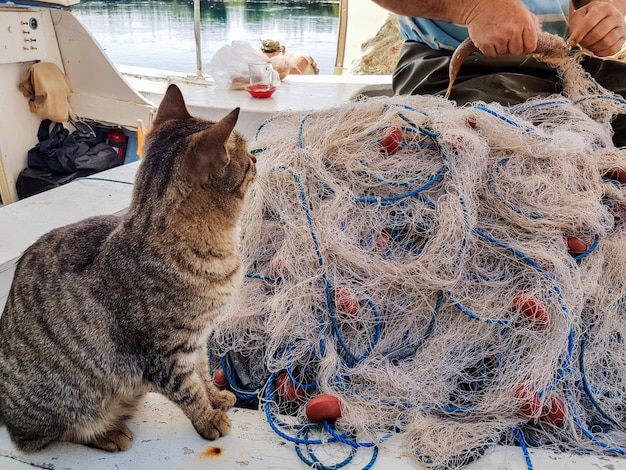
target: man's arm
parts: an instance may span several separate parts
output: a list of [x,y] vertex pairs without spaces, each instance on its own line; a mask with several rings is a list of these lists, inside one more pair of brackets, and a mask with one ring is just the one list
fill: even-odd
[[488,56],[529,54],[535,51],[537,43],[537,33],[539,29],[539,22],[536,16],[527,10],[521,0],[372,0],[376,3],[394,13],[405,16],[418,17],[444,21],[468,26],[469,36],[482,53]]
[[[372,0],[382,7],[400,15],[446,21],[467,26],[470,38],[483,54],[490,56],[510,54],[529,54],[536,50],[539,23],[537,17],[526,9],[520,0]],[[598,56],[609,56],[618,53],[626,40],[626,24],[623,19],[626,14],[626,0],[593,0],[576,11],[570,6],[569,24],[570,28],[570,44],[579,44]]]

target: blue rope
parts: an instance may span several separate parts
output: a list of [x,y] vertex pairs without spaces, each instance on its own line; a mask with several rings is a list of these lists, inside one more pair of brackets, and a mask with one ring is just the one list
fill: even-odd
[[269,282],[278,282],[282,280],[282,278],[281,277],[271,276],[267,276],[256,273],[246,273],[243,277],[250,279],[257,279]]
[[622,104],[626,105],[626,100],[620,96],[618,95],[598,95],[594,96],[588,96],[578,99],[573,103],[578,104],[585,101],[595,99],[605,99],[615,101],[621,104]]
[[429,114],[423,111],[417,109],[408,105],[397,103],[393,103],[389,104],[385,104],[385,107],[396,107],[411,111],[418,113],[419,113],[425,116],[429,116]]
[[310,424],[302,425],[292,425],[280,422],[272,411],[271,408],[271,396],[274,389],[275,378],[275,374],[271,374],[266,384],[265,395],[264,411],[268,422],[273,431],[282,438],[290,442],[298,444],[323,444],[327,442],[334,442],[334,440],[323,441],[320,439],[304,439],[297,437],[291,436],[282,431],[278,426],[291,427],[298,429],[304,426],[315,428],[319,428],[319,425]]
[[479,104],[475,105],[474,104],[474,108],[485,112],[500,119],[501,120],[513,126],[518,128],[522,128],[522,126],[518,123],[510,119],[483,105]]
[[304,124],[306,120],[310,117],[310,114],[307,114],[301,119],[298,130],[298,145],[300,149],[304,149],[303,136]]
[[[277,168],[290,172],[296,183],[311,236],[316,252],[318,259],[318,263],[322,270],[321,276],[325,291],[326,296],[327,308],[331,322],[332,329],[339,343],[346,353],[354,363],[358,363],[368,356],[375,347],[380,339],[384,325],[380,318],[378,310],[373,302],[368,299],[367,304],[371,309],[376,320],[376,326],[373,340],[366,351],[359,357],[351,351],[344,339],[339,328],[336,318],[336,314],[332,297],[332,284],[328,281],[324,265],[323,257],[313,222],[310,206],[307,199],[304,187],[297,173],[283,164],[282,165]],[[326,327],[326,313],[323,313],[321,325],[322,337],[320,347],[322,356],[325,352],[324,331]]]
[[524,103],[513,106],[508,109],[512,112],[516,113],[531,109],[550,106],[563,104],[567,105],[571,104],[571,101],[567,99],[560,99],[558,100],[547,101],[536,103],[529,103],[531,104]]
[[566,354],[561,367],[556,376],[552,384],[548,386],[545,390],[539,393],[540,396],[554,389],[560,382],[563,378],[565,373],[570,367],[574,349],[574,334],[569,311],[564,301],[562,293],[559,287],[554,280],[537,262],[518,250],[506,244],[475,228],[474,232],[482,238],[504,249],[523,261],[532,266],[547,280],[556,294],[563,313],[569,325],[568,340],[568,345]]
[[584,258],[593,252],[598,247],[600,238],[598,234],[597,233],[594,237],[594,241],[590,247],[587,250],[580,254],[574,257],[574,260],[578,261]]
[[[350,448],[350,452],[344,460],[338,463],[330,465],[325,465],[317,458],[312,449],[310,444],[295,444],[295,451],[302,462],[311,467],[320,470],[336,470],[344,467],[352,462],[357,450],[354,448]],[[305,438],[308,438],[308,429],[304,429],[298,431],[298,435],[305,434]],[[310,459],[303,454],[300,446],[305,445]]]
[[[581,432],[593,443],[608,452],[613,453],[620,455],[626,455],[626,449],[610,445],[603,441],[595,437],[589,429],[583,424],[574,407],[571,408],[572,413],[574,422]],[[572,391],[568,387],[567,392],[568,396],[568,400],[573,401]]]
[[304,390],[308,390],[313,389],[317,387],[317,383],[315,382],[310,383],[306,384],[301,383],[298,379],[297,380],[293,371],[291,353],[293,349],[294,341],[291,341],[289,344],[287,360],[287,372],[290,379],[297,388]]
[[[288,171],[292,176],[297,186],[300,198],[307,222],[312,240],[317,256],[319,266],[322,268],[321,276],[326,292],[326,296],[327,306],[329,310],[332,309],[332,300],[330,294],[329,285],[324,267],[324,263],[317,235],[313,223],[310,206],[307,200],[305,190],[300,178],[296,172],[284,165],[279,165],[278,169]],[[320,353],[323,357],[325,354],[325,341],[326,313],[323,313],[320,328],[322,335],[320,342]],[[301,122],[301,128],[306,118],[309,115],[307,115]]]
[[323,420],[323,427],[336,441],[355,448],[363,447],[367,448],[376,447],[376,444],[373,442],[359,442],[347,439],[342,435],[337,434],[332,428],[327,420]]
[[[292,425],[280,422],[271,409],[271,397],[274,390],[275,374],[271,374],[266,384],[264,410],[268,422],[273,431],[282,438],[296,445],[296,452],[300,459],[306,464],[316,469],[321,468],[338,469],[348,464],[356,454],[357,447],[373,447],[374,451],[369,463],[362,469],[366,470],[372,467],[376,460],[378,455],[378,447],[373,443],[360,443],[349,440],[345,436],[337,434],[330,426],[327,420],[324,420],[322,425],[314,424],[306,424]],[[323,466],[319,460],[313,453],[309,446],[340,442],[352,448],[346,462],[344,461],[329,467]],[[313,429],[331,431],[331,437],[325,440],[308,438],[308,432]],[[282,431],[278,426],[295,428],[297,432],[297,436],[292,436]],[[311,460],[307,459],[298,448],[299,444],[307,446],[307,451]]]
[[526,444],[523,433],[521,432],[519,428],[515,428],[513,431],[522,451],[523,452],[527,467],[527,470],[533,470],[533,467],[529,451]]
[[254,390],[242,390],[237,387],[236,383],[236,376],[235,374],[226,360],[225,356],[222,356],[220,360],[221,367],[228,382],[231,389],[237,398],[243,401],[250,401],[257,398],[259,389],[258,387]]
[[258,137],[261,131],[264,127],[275,119],[274,117],[270,117],[260,124],[259,127],[258,127],[254,137],[254,141],[258,141]]
[[419,127],[413,121],[402,113],[398,113],[398,117],[399,117],[404,121],[413,129],[417,129]]
[[414,196],[420,196],[420,193],[428,189],[441,180],[448,171],[448,169],[444,167],[429,181],[425,184],[411,191],[393,196],[381,197],[354,197],[352,201],[356,202],[372,204],[383,204],[391,202],[396,202]]
[[500,319],[488,319],[482,318],[472,312],[464,307],[461,303],[456,300],[450,291],[446,291],[446,296],[452,301],[454,306],[461,312],[470,318],[474,320],[480,321],[489,324],[493,324],[507,326],[510,324],[510,320]]
[[590,389],[585,368],[584,361],[585,352],[591,331],[595,325],[595,318],[589,325],[588,329],[584,333],[580,344],[579,361],[579,367],[581,379],[579,383],[582,390],[589,401],[599,414],[603,418],[609,423],[617,427],[621,430],[624,430],[621,424],[616,421],[606,413],[596,399],[591,389]]
[[[339,327],[333,301],[329,301],[329,319],[330,317],[333,332],[339,343],[342,348],[352,361],[345,364],[349,366],[359,363],[369,356],[378,343],[382,335],[384,324],[381,320],[377,309],[374,303],[369,298],[367,303],[372,310],[376,323],[373,340],[364,353],[360,356],[356,356],[347,344],[339,328]],[[325,288],[326,290],[327,298],[331,298],[332,286],[327,282]]]
[[[405,186],[411,186],[417,183],[425,180],[427,182],[439,176],[438,174],[434,176],[432,175],[428,175],[425,177],[414,177],[407,180],[401,181],[396,180],[398,179],[389,180],[384,177],[371,172],[367,172],[367,175],[375,181],[379,183],[385,184],[392,187]],[[444,174],[446,170],[444,167]],[[441,170],[437,173],[439,173],[443,170]],[[421,171],[417,173],[422,173]]]

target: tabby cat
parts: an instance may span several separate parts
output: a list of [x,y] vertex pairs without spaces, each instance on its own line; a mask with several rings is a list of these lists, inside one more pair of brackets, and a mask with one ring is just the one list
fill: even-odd
[[137,175],[131,205],[126,216],[98,216],[49,232],[27,249],[19,261],[7,303],[0,319],[0,420],[5,424],[15,445],[24,451],[34,451],[58,440],[79,443],[110,451],[127,450],[132,444],[133,434],[124,423],[146,391],[158,391],[180,407],[202,437],[213,440],[229,432],[231,424],[225,412],[236,402],[233,393],[215,388],[208,369],[207,342],[213,321],[240,286],[243,274],[238,253],[238,220],[246,193],[256,174],[255,161],[241,135],[233,130],[239,114],[238,107],[216,124],[190,116],[179,89],[171,84],[158,110]]

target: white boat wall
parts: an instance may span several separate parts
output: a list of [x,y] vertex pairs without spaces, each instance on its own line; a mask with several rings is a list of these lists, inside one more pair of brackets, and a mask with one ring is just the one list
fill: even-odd
[[[192,115],[208,119],[218,119],[238,105],[242,110],[237,127],[249,140],[268,117],[284,111],[301,111],[330,108],[354,99],[361,94],[369,95],[390,94],[390,76],[306,76],[288,77],[271,100],[254,100],[243,91],[219,89],[208,79],[163,71],[114,66],[90,34],[68,9],[77,1],[67,0],[63,2],[39,2],[34,6],[0,3],[0,84],[3,90],[0,118],[0,194],[5,205],[0,210],[0,310],[4,306],[17,261],[24,250],[40,236],[52,229],[93,215],[121,213],[128,207],[138,161],[100,173],[97,178],[77,180],[58,188],[18,201],[15,186],[17,175],[25,167],[27,150],[34,146],[41,117],[30,112],[27,100],[17,88],[21,76],[36,61],[54,62],[65,72],[71,84],[70,105],[79,118],[119,126],[129,132],[136,131],[139,119],[148,127],[159,100],[168,84],[173,82],[180,85]],[[0,469],[205,469],[309,469],[297,456],[294,447],[272,431],[262,410],[236,408],[228,411],[233,423],[231,434],[213,442],[202,439],[179,409],[157,394],[148,394],[129,426],[135,434],[135,443],[129,451],[113,454],[68,443],[57,443],[39,452],[24,455],[12,444],[4,427],[0,427]],[[479,459],[465,467],[471,469],[589,469],[626,470],[626,461],[617,457],[563,454],[541,449],[529,449],[532,468],[519,447],[493,446]],[[403,455],[403,450],[392,438],[383,452],[377,456],[373,468],[394,470],[429,468]],[[367,449],[359,449],[347,468],[368,468],[373,453]],[[333,461],[345,454],[344,450],[330,446],[321,451]]]

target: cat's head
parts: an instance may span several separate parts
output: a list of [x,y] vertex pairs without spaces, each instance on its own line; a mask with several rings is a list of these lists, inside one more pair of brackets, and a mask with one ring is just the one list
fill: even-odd
[[193,205],[217,207],[227,213],[233,211],[237,213],[243,199],[256,174],[256,158],[248,152],[246,140],[234,129],[239,113],[238,107],[219,121],[214,122],[192,117],[187,110],[182,94],[176,85],[170,85],[160,105],[147,138],[143,159],[136,181],[135,200],[138,204],[161,201],[170,205],[185,205],[187,210],[193,209]]

